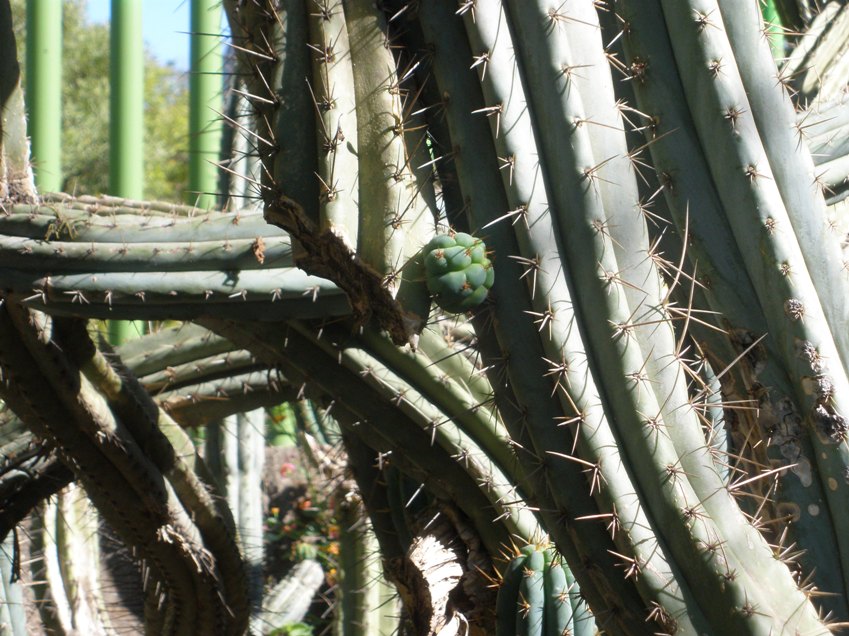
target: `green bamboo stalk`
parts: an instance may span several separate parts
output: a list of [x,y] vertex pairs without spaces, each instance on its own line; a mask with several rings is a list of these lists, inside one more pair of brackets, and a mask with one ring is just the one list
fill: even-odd
[[[142,33],[142,0],[111,0],[110,54],[110,160],[109,189],[111,194],[127,198],[142,199],[144,182],[143,160],[144,132],[143,114],[144,104],[144,63]],[[144,331],[143,323],[133,323],[122,321],[112,321],[109,326],[112,344],[120,344],[133,338]]]
[[62,0],[27,0],[27,37],[26,41],[28,110],[33,162],[36,168],[36,186],[43,191],[60,191],[63,183],[61,150],[62,114],[61,94],[62,88]]
[[142,32],[142,0],[111,0],[110,58],[110,163],[109,186],[111,194],[128,198],[141,199],[143,194],[143,150],[144,66]]
[[220,203],[215,193],[218,183],[217,161],[221,152],[222,120],[219,114],[222,110],[222,60],[220,40],[221,20],[221,4],[216,0],[191,0],[190,48],[191,59],[189,93],[190,106],[189,117],[189,180],[187,196],[189,202],[202,209],[207,209]]

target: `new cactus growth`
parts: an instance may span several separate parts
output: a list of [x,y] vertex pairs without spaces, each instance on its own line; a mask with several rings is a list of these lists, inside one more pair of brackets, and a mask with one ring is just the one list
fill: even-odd
[[571,572],[553,547],[530,544],[521,548],[506,565],[498,591],[496,609],[496,636],[534,635],[539,636],[562,636],[567,634],[577,636],[589,636],[596,633],[594,620],[579,592]]
[[427,287],[438,305],[447,312],[460,313],[473,309],[484,301],[494,282],[494,270],[483,241],[463,232],[436,235],[423,250]]

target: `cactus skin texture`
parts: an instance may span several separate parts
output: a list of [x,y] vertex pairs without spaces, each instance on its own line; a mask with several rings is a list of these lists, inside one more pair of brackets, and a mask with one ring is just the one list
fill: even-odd
[[486,246],[483,241],[465,233],[460,232],[436,235],[424,249],[424,260],[427,286],[439,306],[447,312],[460,313],[470,310],[480,305],[486,298],[494,282],[494,268],[486,253]]
[[554,548],[530,544],[521,548],[506,566],[498,592],[496,611],[497,615],[496,636],[532,635],[545,636],[578,635],[582,636],[596,633],[595,622],[580,596],[570,571]]
[[[133,512],[147,502],[170,457],[141,462],[146,444],[125,440],[139,466],[129,466],[97,431],[122,433],[125,393],[100,356],[60,358],[74,341],[65,313],[90,317],[99,311],[194,317],[270,368],[280,369],[299,396],[331,405],[348,449],[359,485],[386,564],[405,556],[408,509],[393,517],[389,506],[404,500],[383,468],[399,472],[466,517],[457,533],[469,552],[499,553],[507,542],[551,536],[558,554],[531,547],[504,574],[499,633],[554,633],[598,627],[604,634],[827,634],[849,622],[849,439],[849,338],[843,324],[849,297],[837,237],[831,236],[809,152],[793,133],[793,106],[777,79],[754,3],[725,0],[570,0],[554,8],[541,0],[461,0],[457,3],[347,0],[225,0],[255,121],[264,219],[291,235],[257,230],[248,215],[136,214],[123,203],[103,227],[103,209],[89,213],[72,200],[53,202],[60,212],[11,204],[0,224],[0,276],[7,291],[0,313],[0,362],[11,407],[79,464],[101,507],[116,508],[109,489],[95,491],[96,481],[126,484],[126,535],[148,527]],[[475,333],[456,348],[427,322],[429,303],[414,311],[424,289],[450,314],[472,310]],[[179,591],[196,579],[155,536],[144,545]],[[210,578],[199,603],[171,602],[171,621],[184,631],[216,601]],[[187,509],[214,512],[188,481],[188,467],[167,477]],[[56,346],[47,347],[24,303],[57,315]],[[634,93],[629,106],[619,100],[618,59]],[[64,379],[85,378],[85,413]],[[423,122],[427,153],[413,143],[413,120]],[[499,258],[497,280],[477,231]],[[226,537],[210,524],[197,529],[221,544]],[[578,609],[576,581],[596,618]],[[710,363],[716,383],[704,373],[692,352]],[[460,231],[430,239],[448,223]]]

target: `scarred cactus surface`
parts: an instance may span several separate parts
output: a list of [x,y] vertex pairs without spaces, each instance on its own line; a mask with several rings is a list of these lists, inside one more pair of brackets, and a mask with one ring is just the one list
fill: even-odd
[[486,253],[486,246],[482,240],[465,233],[459,232],[436,235],[425,248],[425,265],[427,286],[439,306],[446,311],[454,313],[461,313],[480,305],[485,299],[494,281],[494,269]]

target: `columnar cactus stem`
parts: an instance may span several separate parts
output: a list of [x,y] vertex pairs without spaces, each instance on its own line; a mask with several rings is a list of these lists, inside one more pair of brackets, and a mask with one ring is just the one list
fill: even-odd
[[313,67],[311,86],[317,116],[319,177],[321,185],[321,229],[328,229],[338,235],[354,250],[358,243],[359,219],[357,203],[359,189],[358,176],[357,144],[358,116],[354,91],[353,65],[343,2],[339,0],[315,0],[310,8],[310,44]]

